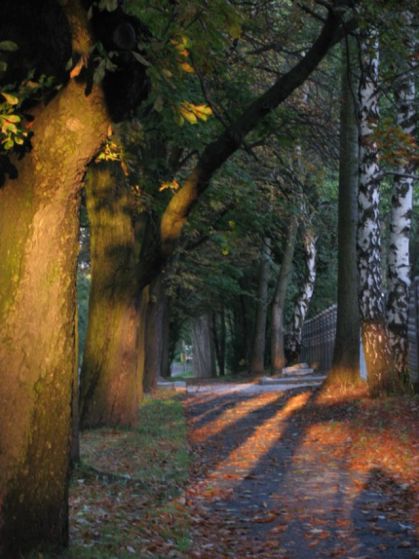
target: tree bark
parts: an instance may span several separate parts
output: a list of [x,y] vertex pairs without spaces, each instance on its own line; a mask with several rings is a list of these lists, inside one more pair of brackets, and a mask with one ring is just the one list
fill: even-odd
[[104,162],[95,165],[89,173],[86,183],[86,198],[90,228],[92,282],[89,303],[89,314],[88,329],[81,375],[81,423],[83,428],[103,426],[132,426],[136,424],[140,394],[140,382],[137,366],[137,329],[141,319],[139,315],[135,239],[130,206],[130,190],[118,163]]
[[[411,266],[409,246],[413,205],[413,190],[415,165],[408,153],[401,157],[394,181],[391,205],[390,233],[387,274],[388,280],[388,292],[386,312],[390,344],[394,360],[395,372],[402,385],[406,385],[409,379],[407,362],[408,352],[408,314]],[[397,111],[396,122],[403,133],[414,140],[416,115],[415,106],[415,77],[413,71],[415,64],[414,56],[415,50],[415,38],[412,26],[413,20],[413,14],[407,10],[403,15],[407,40],[407,62],[402,66],[403,72],[402,77],[397,80],[394,91]]]
[[304,248],[306,272],[304,281],[300,293],[296,299],[291,327],[286,338],[286,352],[287,360],[295,363],[298,359],[301,351],[302,331],[309,306],[313,294],[316,278],[317,239],[311,226],[307,226],[304,232]]
[[156,388],[158,378],[162,377],[164,341],[164,331],[167,302],[167,297],[164,290],[162,274],[154,280],[150,286],[149,299],[147,311],[146,326],[146,337],[145,360],[143,387],[145,393],[153,392]]
[[337,322],[332,367],[327,379],[327,384],[348,387],[359,382],[359,368],[360,324],[358,302],[358,283],[356,241],[357,227],[357,203],[359,176],[359,160],[357,110],[358,110],[357,95],[357,51],[354,37],[348,37],[347,42],[343,49],[343,58],[341,82],[342,93],[340,123],[340,148],[338,222],[338,275],[337,298]]
[[[79,193],[86,167],[106,137],[108,120],[101,92],[95,85],[90,96],[85,96],[83,84],[70,81],[46,107],[35,112],[33,150],[17,163],[19,175],[17,180],[9,180],[0,191],[0,312],[1,320],[0,343],[0,367],[2,380],[0,388],[0,557],[11,558],[30,548],[65,545],[68,540],[68,508],[67,499],[71,441],[72,405],[76,351],[75,326],[75,293],[78,228]],[[73,31],[73,49],[87,56],[91,45],[84,12],[77,1],[64,7]]]
[[214,345],[212,336],[211,321],[210,313],[207,313],[193,319],[192,324],[192,341],[193,363],[193,368],[194,376],[200,378],[209,378],[215,376],[215,358]]
[[212,327],[215,351],[216,358],[218,367],[218,371],[220,376],[225,376],[225,354],[226,336],[225,317],[224,308],[218,313],[214,311],[212,314]]
[[362,339],[367,367],[368,379],[371,394],[376,396],[390,388],[392,368],[392,363],[385,317],[381,264],[381,236],[379,212],[380,188],[378,148],[373,136],[379,120],[378,93],[378,76],[379,66],[378,33],[371,28],[361,36],[360,46],[361,50],[361,76],[359,90],[360,129],[359,134],[360,166],[359,172],[358,223],[357,243],[359,280],[360,284],[359,299]]
[[268,287],[270,271],[270,239],[264,239],[260,257],[259,280],[258,285],[257,304],[255,330],[253,344],[253,350],[251,355],[249,372],[252,374],[264,374],[264,362],[266,339],[266,328],[268,304]]
[[290,277],[295,249],[298,227],[298,221],[296,216],[292,216],[289,228],[277,283],[272,307],[271,346],[271,363],[273,375],[281,372],[286,363],[284,348],[284,310],[286,295]]

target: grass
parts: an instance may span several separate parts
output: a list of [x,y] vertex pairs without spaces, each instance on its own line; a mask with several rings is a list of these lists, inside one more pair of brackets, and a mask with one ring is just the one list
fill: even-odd
[[123,559],[140,557],[146,559],[158,559],[162,557],[184,557],[189,547],[189,518],[185,507],[183,494],[189,473],[189,453],[186,436],[186,424],[180,395],[163,393],[153,397],[147,397],[141,405],[139,425],[136,430],[102,429],[87,431],[81,437],[81,463],[74,472],[70,490],[70,548],[62,553],[32,554],[29,559]]

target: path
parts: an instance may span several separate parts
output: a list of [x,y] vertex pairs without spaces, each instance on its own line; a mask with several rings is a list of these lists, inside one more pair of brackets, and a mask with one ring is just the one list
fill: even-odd
[[[366,409],[363,403],[320,401],[314,389],[298,388],[286,391],[252,392],[252,388],[234,385],[233,389],[203,391],[186,396],[185,404],[190,430],[190,439],[196,459],[192,482],[186,494],[186,504],[191,513],[193,546],[189,557],[207,559],[244,558],[273,559],[308,559],[341,557],[347,559],[412,559],[419,556],[419,550],[416,545],[413,522],[414,496],[410,478],[411,472],[404,463],[393,467],[385,461],[381,432],[376,434],[377,452],[363,446],[362,433],[366,432],[362,423],[371,411]],[[390,428],[393,444],[399,454],[406,451]]]

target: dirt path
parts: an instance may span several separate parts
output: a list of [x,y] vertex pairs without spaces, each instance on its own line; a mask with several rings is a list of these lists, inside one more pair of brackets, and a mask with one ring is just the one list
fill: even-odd
[[211,393],[191,394],[186,397],[185,404],[195,462],[192,482],[186,494],[186,505],[191,513],[193,547],[189,556],[206,559],[237,558],[304,559],[338,557],[349,559],[412,559],[419,556],[414,527],[418,501],[414,486],[417,470],[418,440],[411,442],[415,427],[411,424],[417,414],[416,403],[402,413],[412,415],[404,418],[409,430],[402,433],[404,423],[398,423],[397,410],[387,406],[387,412],[364,398],[342,400],[320,397],[313,388],[297,388],[285,392],[250,394],[235,392],[224,394]]

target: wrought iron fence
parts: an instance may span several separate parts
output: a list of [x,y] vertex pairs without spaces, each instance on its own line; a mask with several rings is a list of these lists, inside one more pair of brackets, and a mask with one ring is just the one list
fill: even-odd
[[[312,367],[320,371],[327,372],[330,368],[332,363],[334,342],[336,331],[337,308],[336,305],[332,305],[305,323],[303,328],[302,339],[302,350],[301,355],[302,361],[309,363]],[[408,326],[409,348],[408,363],[412,381],[418,383],[419,381],[419,277],[416,277],[412,282],[409,306],[409,319]]]

